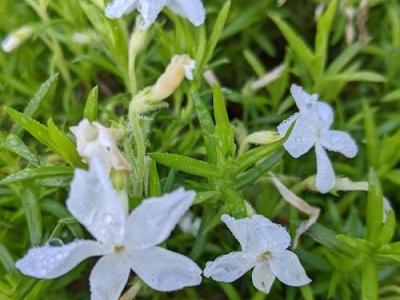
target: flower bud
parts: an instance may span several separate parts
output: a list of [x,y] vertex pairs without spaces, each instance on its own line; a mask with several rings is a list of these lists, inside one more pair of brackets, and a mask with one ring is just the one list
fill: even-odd
[[159,77],[156,83],[152,86],[150,91],[151,97],[154,101],[160,101],[165,99],[172,95],[181,83],[185,77],[189,80],[193,80],[193,71],[195,67],[195,61],[191,59],[188,55],[176,55],[172,57],[170,64],[167,67],[163,74]]
[[33,28],[29,26],[23,26],[10,34],[2,41],[1,46],[2,50],[5,52],[11,52],[15,50],[31,36],[33,32]]
[[253,133],[249,135],[245,138],[246,143],[250,143],[254,144],[265,145],[272,143],[280,139],[281,139],[281,137],[278,132],[274,131],[259,131]]
[[77,142],[77,149],[79,154],[82,158],[82,161],[90,164],[91,160],[95,158],[101,161],[107,170],[111,171],[111,169],[122,171],[130,171],[131,167],[130,165],[118,148],[117,143],[123,134],[121,130],[108,128],[103,126],[97,122],[90,123],[87,119],[84,119],[76,126],[69,128],[76,138]]

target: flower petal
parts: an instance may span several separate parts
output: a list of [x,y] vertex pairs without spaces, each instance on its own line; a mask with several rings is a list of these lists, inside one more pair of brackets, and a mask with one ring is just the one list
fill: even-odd
[[128,248],[136,249],[139,248],[141,249],[154,246],[164,241],[170,234],[179,221],[188,210],[195,198],[195,192],[191,191],[186,191],[182,188],[180,188],[171,193],[165,195],[144,200],[128,217],[127,226],[126,244]]
[[122,197],[119,197],[113,188],[105,169],[98,160],[94,160],[91,165],[89,171],[78,169],[75,172],[71,185],[69,196],[66,203],[69,210],[88,230],[99,241],[110,244],[119,244],[124,240],[126,214]]
[[326,193],[330,191],[334,186],[336,182],[336,177],[330,160],[325,151],[320,143],[315,144],[316,160],[317,164],[316,181],[316,186],[319,192]]
[[254,215],[248,218],[236,219],[224,214],[221,218],[223,222],[227,225],[230,230],[241,245],[243,251],[248,252],[252,252],[279,251],[287,249],[290,244],[290,237],[285,228],[278,224],[273,223],[268,219],[260,215]]
[[347,133],[342,131],[332,130],[327,130],[321,134],[320,141],[323,147],[331,151],[339,152],[349,158],[354,158],[358,151],[358,148],[355,142],[351,136]]
[[137,0],[114,0],[109,3],[105,9],[105,14],[108,18],[113,19],[122,17],[124,15],[129,13],[135,9],[137,5]]
[[255,266],[256,262],[256,256],[243,252],[231,252],[231,253],[218,257],[216,260],[207,262],[203,273],[205,277],[213,279],[217,281],[228,282],[232,282],[244,275],[248,271]]
[[323,126],[320,127],[328,128],[332,125],[333,121],[333,111],[332,107],[328,104],[324,102],[320,102],[319,100],[318,105],[318,112],[320,117],[323,122]]
[[169,0],[139,0],[138,9],[142,17],[142,22],[140,22],[140,26],[143,30],[144,29],[150,26],[156,19],[159,14],[167,4]]
[[118,254],[111,254],[104,256],[97,262],[90,275],[89,281],[90,279],[91,300],[104,300],[119,299],[120,296],[128,280],[130,269],[129,265],[127,265],[122,254],[116,253]]
[[58,277],[68,272],[85,259],[92,256],[102,255],[106,253],[105,247],[94,241],[86,240],[79,240],[59,247],[51,246],[44,246],[30,249],[24,257],[16,262],[16,267],[23,273],[29,276],[40,278],[50,279]]
[[199,285],[202,279],[201,276],[202,271],[192,260],[185,256],[159,247],[151,247],[151,248],[140,250],[131,250],[126,253],[129,265],[136,274],[148,285],[155,290],[167,292],[177,290],[189,286]]
[[290,90],[296,104],[296,105],[301,113],[305,113],[310,111],[317,103],[318,99],[318,95],[316,94],[310,94],[306,93],[302,87],[295,84],[292,84]]
[[288,139],[284,142],[284,147],[289,153],[292,157],[297,158],[309,151],[315,144],[317,140],[318,124],[317,118],[316,114],[312,113],[300,113],[297,118],[296,123]]
[[172,0],[168,6],[173,11],[177,14],[183,17],[188,19],[193,25],[198,26],[199,26],[204,23],[205,19],[205,10],[201,0]]
[[299,114],[300,113],[295,113],[287,119],[281,122],[277,127],[277,129],[281,137],[285,136],[288,130],[293,123],[294,122],[296,121]]
[[307,284],[311,282],[311,279],[306,275],[305,271],[298,258],[296,254],[290,251],[286,250],[281,253],[277,255],[273,255],[269,260],[269,264],[274,275],[282,282],[287,285],[292,286],[302,286]]
[[273,273],[268,263],[261,263],[256,265],[252,273],[252,281],[254,286],[260,291],[268,294],[276,277]]

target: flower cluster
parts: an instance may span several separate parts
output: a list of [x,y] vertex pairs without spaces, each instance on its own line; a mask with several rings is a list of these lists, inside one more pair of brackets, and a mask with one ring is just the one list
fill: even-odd
[[[120,170],[130,170],[129,165],[117,147],[118,131],[107,128],[96,122],[92,124],[87,120],[82,120],[79,125],[71,128],[77,140],[77,148],[84,162],[89,163],[89,170],[76,169],[74,175],[66,203],[69,211],[91,234],[96,240],[76,240],[62,246],[47,245],[30,249],[26,255],[16,263],[17,268],[25,274],[37,278],[52,279],[67,273],[82,261],[93,256],[101,256],[90,275],[91,300],[117,300],[125,287],[131,270],[145,283],[153,289],[166,292],[200,284],[202,271],[195,262],[185,256],[157,246],[168,238],[176,225],[180,223],[184,230],[197,232],[199,224],[188,224],[189,210],[196,196],[195,192],[180,188],[163,196],[146,199],[129,214],[126,194],[119,192],[113,187],[110,176],[111,167]],[[310,282],[296,255],[286,249],[290,242],[290,237],[284,228],[259,215],[237,220],[225,214],[222,219],[242,245],[242,251],[223,256],[212,262],[208,262],[203,274],[218,281],[230,282],[237,279],[254,266],[253,277],[254,286],[267,294],[276,276],[283,282],[292,286],[306,285]]]
[[[160,196],[142,200],[140,204],[129,213],[128,187],[114,187],[112,177],[115,171],[130,173],[133,169],[131,164],[135,159],[127,159],[117,146],[124,133],[121,129],[106,127],[98,123],[84,119],[76,126],[70,128],[76,140],[77,151],[84,163],[88,164],[88,170],[76,169],[70,187],[66,205],[71,214],[81,223],[95,240],[75,240],[62,246],[46,245],[30,249],[26,255],[15,264],[23,274],[38,278],[51,279],[64,275],[88,257],[100,256],[90,275],[91,300],[118,300],[127,283],[131,270],[146,284],[153,289],[166,292],[201,284],[202,276],[223,282],[233,282],[252,269],[252,283],[260,292],[269,293],[276,278],[286,285],[298,287],[309,284],[311,280],[307,275],[296,254],[288,249],[291,239],[286,229],[249,209],[248,217],[237,219],[225,214],[220,217],[240,244],[242,250],[224,255],[206,263],[204,271],[190,258],[159,246],[167,240],[178,223],[182,231],[196,235],[200,227],[201,220],[193,217],[189,210],[196,197],[196,192],[182,188]],[[316,187],[323,194],[335,187],[336,177],[325,149],[338,152],[350,158],[357,154],[357,146],[348,133],[330,129],[333,122],[333,110],[328,104],[319,101],[317,94],[309,95],[298,85],[292,85],[291,92],[299,111],[278,126],[276,131],[256,132],[243,139],[243,149],[250,143],[271,144],[284,139],[284,148],[296,159],[315,147],[317,164]],[[164,100],[172,95],[184,79],[192,80],[195,63],[187,54],[173,56],[165,71],[152,86],[134,93],[129,109],[129,118],[133,120],[135,138],[144,144],[138,119],[141,115],[167,105]],[[154,22],[160,12],[166,7],[198,26],[204,22],[205,11],[201,0],[114,0],[104,9],[108,18],[118,18],[136,9],[141,14],[139,28],[144,29]],[[319,209],[309,206],[301,199],[297,199],[272,175],[273,181],[288,202],[296,205],[311,215],[308,226],[318,218]],[[6,40],[2,47],[10,51],[30,36],[31,31],[25,30],[16,35],[20,40]],[[276,79],[284,69],[280,68],[262,80],[261,85]],[[145,151],[141,148],[142,170],[134,170],[144,178]],[[299,232],[293,241],[296,245]]]

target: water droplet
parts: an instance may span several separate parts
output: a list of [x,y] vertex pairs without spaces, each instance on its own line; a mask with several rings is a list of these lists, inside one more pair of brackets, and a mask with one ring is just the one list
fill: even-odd
[[57,238],[53,238],[49,240],[48,239],[47,246],[57,247],[60,247],[64,245],[63,241],[61,239]]
[[110,214],[105,214],[104,219],[104,220],[106,224],[110,224],[112,223],[114,219],[112,215]]

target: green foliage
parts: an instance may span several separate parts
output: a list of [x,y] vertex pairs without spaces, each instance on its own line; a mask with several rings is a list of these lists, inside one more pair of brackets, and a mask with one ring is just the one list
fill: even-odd
[[[268,296],[253,288],[250,272],[234,283],[218,283],[204,278],[201,286],[162,295],[146,287],[140,289],[137,299],[250,299],[254,300],[333,299],[393,300],[400,298],[400,233],[398,224],[400,172],[400,4],[396,1],[331,1],[215,0],[203,1],[207,9],[206,24],[196,27],[167,8],[143,35],[139,47],[129,51],[130,38],[135,29],[137,12],[113,21],[104,16],[102,0],[81,0],[58,1],[32,0],[19,1],[3,0],[0,4],[0,38],[23,25],[31,25],[34,33],[12,53],[0,52],[0,300],[78,300],[89,299],[88,272],[94,261],[83,263],[62,277],[50,280],[38,280],[22,275],[14,264],[30,247],[42,245],[53,239],[61,239],[66,243],[91,236],[71,215],[64,204],[75,168],[85,168],[69,129],[83,118],[122,130],[124,134],[118,146],[132,166],[132,172],[114,174],[127,189],[130,207],[135,207],[146,197],[156,196],[182,186],[198,193],[191,212],[202,221],[196,236],[176,229],[166,243],[169,248],[190,256],[202,267],[217,256],[238,250],[239,246],[219,219],[223,213],[243,218],[255,211],[285,226],[293,237],[304,216],[283,201],[270,181],[268,173],[273,172],[297,195],[322,210],[319,219],[301,239],[296,252],[313,283],[304,287],[294,288],[275,282]],[[334,107],[335,113],[334,129],[344,130],[353,136],[360,148],[357,157],[351,160],[333,152],[329,153],[337,176],[368,183],[368,191],[336,191],[326,194],[316,193],[310,177],[315,174],[315,157],[307,154],[295,160],[284,152],[282,139],[263,145],[246,145],[245,135],[262,130],[276,130],[276,126],[296,111],[289,89],[291,83],[301,84],[309,93],[317,93]],[[154,84],[174,55],[186,53],[197,61],[193,81],[184,80],[172,96],[165,100],[170,106],[133,119],[128,117],[129,103],[137,92]],[[255,87],[255,83],[277,67],[281,67],[279,76],[267,84]],[[354,40],[349,43],[349,30],[354,30]],[[349,9],[355,12],[353,22],[348,17]],[[82,43],[76,37],[80,34],[88,40]],[[314,10],[323,7],[319,14]]]

